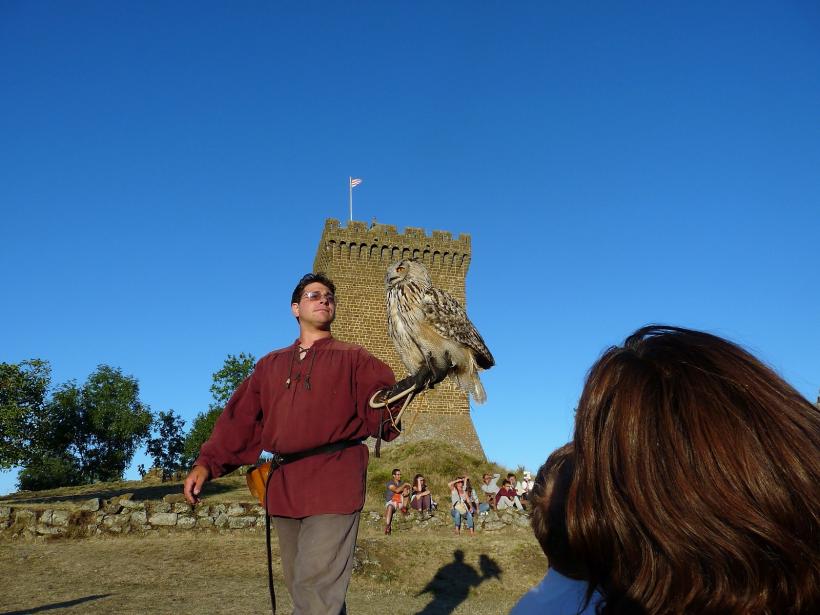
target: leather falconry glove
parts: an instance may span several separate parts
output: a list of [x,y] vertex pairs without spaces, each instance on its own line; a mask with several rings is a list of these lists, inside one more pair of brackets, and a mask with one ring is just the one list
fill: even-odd
[[422,389],[418,385],[418,381],[415,376],[408,376],[391,387],[379,390],[374,396],[371,401],[371,407],[383,407],[405,398],[413,392]]

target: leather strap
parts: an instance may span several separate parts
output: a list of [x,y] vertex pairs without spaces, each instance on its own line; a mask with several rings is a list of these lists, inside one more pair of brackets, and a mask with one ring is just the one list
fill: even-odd
[[357,445],[364,443],[363,439],[356,440],[350,440],[338,441],[296,453],[286,454],[281,454],[273,453],[272,461],[277,462],[276,467],[288,464],[314,455],[339,451]]

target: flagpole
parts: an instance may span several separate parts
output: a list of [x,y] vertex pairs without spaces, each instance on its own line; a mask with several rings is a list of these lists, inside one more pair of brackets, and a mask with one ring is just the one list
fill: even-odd
[[349,176],[349,219],[352,223],[353,218],[352,211],[352,176]]

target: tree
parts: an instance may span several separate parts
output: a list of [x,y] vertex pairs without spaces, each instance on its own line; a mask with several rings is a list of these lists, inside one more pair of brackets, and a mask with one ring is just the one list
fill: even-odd
[[0,469],[8,469],[17,465],[24,465],[32,453],[32,436],[37,416],[42,410],[51,380],[51,370],[48,362],[37,359],[30,359],[17,364],[0,363]]
[[59,456],[49,454],[38,459],[36,463],[31,464],[22,469],[18,477],[18,487],[22,490],[41,490],[65,486],[72,486],[81,484],[82,479],[80,471],[75,459],[67,455]]
[[150,411],[139,399],[139,387],[136,379],[122,374],[121,370],[101,364],[88,378],[81,388],[73,380],[59,386],[31,423],[31,452],[19,479],[22,488],[24,483],[43,488],[121,479],[137,448],[148,435],[152,417]]
[[198,413],[193,422],[190,430],[185,438],[183,449],[183,463],[185,467],[190,467],[198,456],[201,446],[210,436],[213,430],[214,424],[221,414],[223,408],[217,407],[211,407],[208,411]]
[[120,479],[142,441],[148,437],[152,418],[151,412],[139,399],[139,386],[135,377],[122,375],[121,370],[101,364],[88,378],[81,391],[79,412],[82,416],[80,436],[75,443],[84,476],[87,482],[115,480]]
[[251,354],[240,353],[238,356],[229,354],[225,360],[221,369],[212,374],[213,383],[210,388],[213,398],[208,410],[197,415],[192,424],[191,430],[186,437],[184,445],[184,464],[189,467],[197,457],[202,444],[210,437],[214,425],[235,390],[253,371],[256,361],[255,357]]
[[172,410],[165,412],[160,411],[154,418],[152,424],[153,436],[147,440],[147,451],[154,461],[154,467],[160,468],[164,474],[169,475],[182,469],[182,460],[184,452],[184,420]]
[[209,408],[219,407],[220,409],[224,408],[235,390],[253,371],[256,361],[255,357],[250,354],[241,353],[237,356],[229,354],[225,360],[221,369],[212,375],[213,383],[210,388],[214,401]]

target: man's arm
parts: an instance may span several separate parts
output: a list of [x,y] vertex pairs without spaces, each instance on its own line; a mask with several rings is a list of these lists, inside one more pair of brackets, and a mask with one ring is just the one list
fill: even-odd
[[412,486],[408,483],[403,483],[402,485],[398,486],[392,484],[388,484],[387,486],[389,490],[393,492],[398,494],[402,492],[405,488],[409,488]]
[[187,501],[194,506],[200,501],[199,495],[205,482],[245,463],[255,463],[261,451],[261,438],[260,403],[258,391],[253,380],[255,371],[235,391],[216,423],[210,438],[203,444],[199,455],[184,482],[183,493]]
[[355,368],[355,399],[357,415],[363,420],[370,435],[376,438],[381,433],[382,440],[389,441],[397,437],[400,433],[391,420],[391,413],[385,406],[375,407],[370,404],[371,398],[379,392],[386,390],[395,385],[395,378],[389,366],[362,348],[357,353]]

